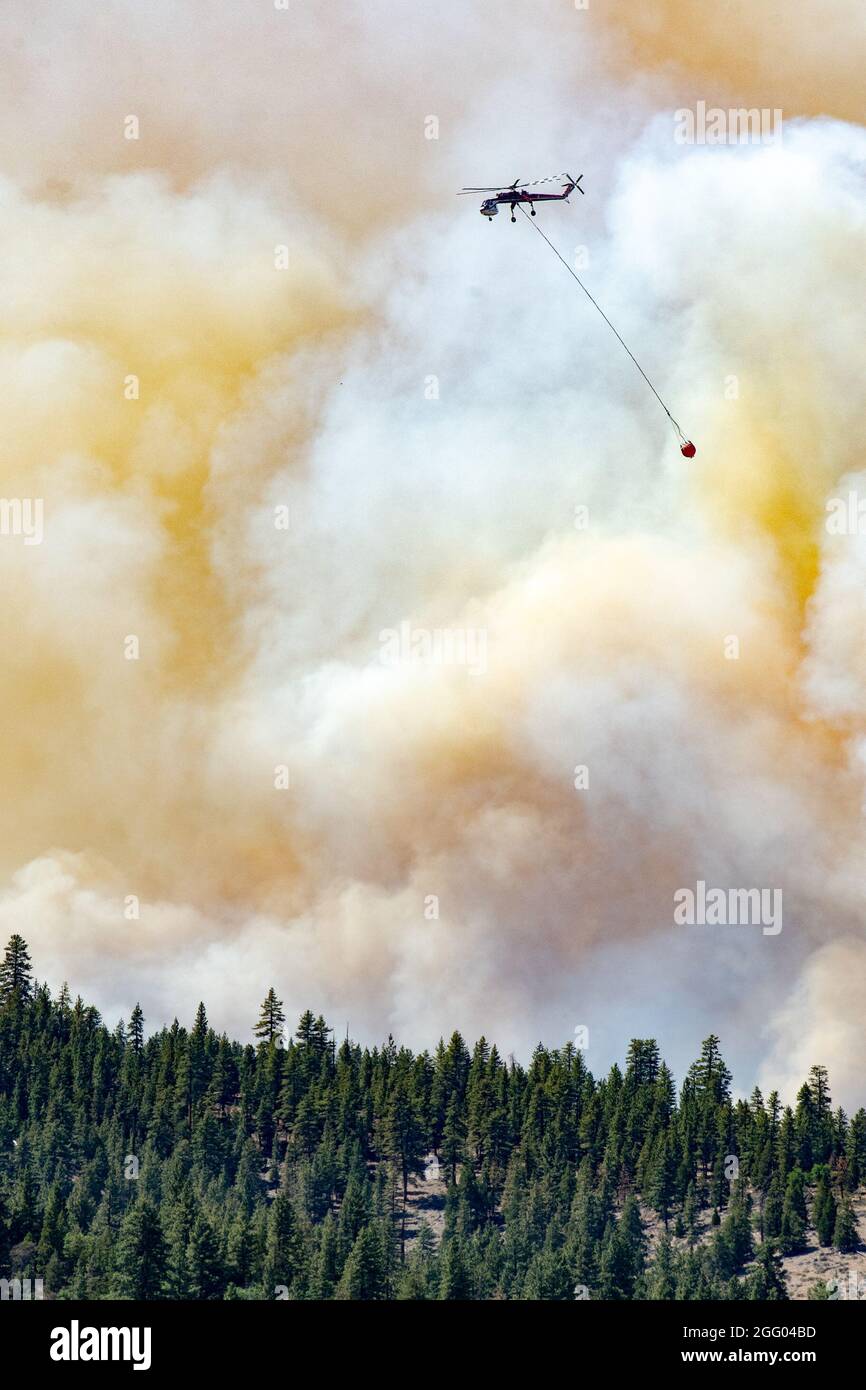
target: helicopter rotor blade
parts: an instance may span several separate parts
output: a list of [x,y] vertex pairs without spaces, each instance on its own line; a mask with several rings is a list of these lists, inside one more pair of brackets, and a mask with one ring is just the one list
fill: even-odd
[[516,181],[509,185],[502,183],[492,186],[466,186],[460,191],[467,192],[492,191],[510,191],[519,187],[526,187],[531,186],[529,182],[522,182]]
[[518,179],[507,185],[503,183],[493,186],[467,186],[460,190],[461,193],[494,192],[507,193],[520,189],[532,187],[562,179],[570,179],[582,194],[584,190],[580,186],[580,182],[583,177],[582,173],[576,180],[566,173],[536,180],[522,181]]

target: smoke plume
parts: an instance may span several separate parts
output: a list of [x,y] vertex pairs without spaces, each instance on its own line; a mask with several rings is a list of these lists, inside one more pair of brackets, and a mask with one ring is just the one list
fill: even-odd
[[[844,1104],[862,1103],[866,716],[865,537],[828,527],[827,503],[863,489],[862,275],[866,152],[857,39],[863,7],[836,0],[819,35],[770,6],[665,3],[627,15],[550,3],[401,8],[389,0],[339,0],[333,5],[158,3],[7,0],[0,140],[0,385],[4,401],[2,496],[44,502],[43,543],[0,536],[4,805],[0,930],[26,935],[40,976],[95,999],[111,1023],[140,999],[151,1026],[189,1015],[202,997],[216,1026],[245,1037],[272,982],[291,1016],[310,1006],[365,1040],[393,1033],[419,1047],[458,1027],[521,1054],[589,1027],[589,1067],[602,1069],[636,1036],[654,1035],[680,1071],[714,1030],[741,1080],[792,1090],[812,1061],[826,1062]],[[483,221],[458,186],[547,175],[566,166],[585,175],[586,198],[539,210],[538,220],[590,287],[699,448],[689,464],[645,382],[526,219]],[[674,892],[697,885],[783,890],[784,927],[674,924]],[[783,139],[763,144],[681,145],[674,113],[697,104],[783,109]]]

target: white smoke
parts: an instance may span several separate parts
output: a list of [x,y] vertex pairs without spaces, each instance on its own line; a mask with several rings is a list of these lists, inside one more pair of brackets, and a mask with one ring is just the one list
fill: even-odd
[[[858,985],[832,986],[863,946],[861,540],[826,535],[825,498],[856,475],[864,392],[855,365],[865,314],[850,288],[863,254],[864,131],[830,120],[790,122],[781,148],[682,148],[672,138],[679,79],[638,66],[618,87],[622,48],[599,23],[553,6],[491,10],[488,24],[449,4],[407,28],[386,2],[290,16],[244,4],[222,19],[197,6],[75,8],[78,31],[34,9],[30,58],[14,57],[9,84],[32,141],[4,144],[2,384],[12,406],[3,485],[9,495],[45,496],[46,542],[26,550],[3,537],[4,722],[22,732],[10,752],[1,926],[29,938],[39,975],[94,999],[112,1021],[139,997],[153,1026],[206,1002],[215,1026],[245,1037],[270,983],[294,1015],[309,1006],[368,1040],[393,1032],[418,1047],[457,1027],[520,1052],[590,1027],[589,1066],[603,1069],[634,1035],[655,1035],[680,1072],[709,1031],[719,1032],[738,1080],[795,1085],[813,1060],[827,1062],[841,1099],[861,1100]],[[539,211],[538,221],[584,277],[699,447],[692,465],[627,355],[526,220],[484,222],[457,185],[562,169],[585,170],[586,198]],[[783,889],[784,930],[673,927],[673,893],[697,883]],[[381,663],[381,634],[404,623],[421,632],[485,633],[486,666]],[[41,118],[40,44],[60,48],[52,121]],[[92,54],[109,35],[116,61],[110,83],[91,83]],[[123,145],[127,112],[141,116],[141,141]],[[129,373],[140,379],[140,400],[123,397]],[[334,54],[348,34],[353,64]]]

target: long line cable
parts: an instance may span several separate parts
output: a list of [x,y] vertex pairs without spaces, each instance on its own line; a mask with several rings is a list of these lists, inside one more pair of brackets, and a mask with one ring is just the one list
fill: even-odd
[[571,266],[542,230],[538,222],[533,222],[522,205],[518,202],[516,205],[533,227],[544,240],[579,286],[619,341],[662,407],[683,444],[689,444],[688,440],[654,385],[614,325]]

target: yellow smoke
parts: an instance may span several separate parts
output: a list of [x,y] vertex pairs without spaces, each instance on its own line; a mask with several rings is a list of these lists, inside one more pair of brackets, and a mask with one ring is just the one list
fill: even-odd
[[686,73],[711,105],[727,106],[730,95],[736,107],[781,108],[787,117],[829,115],[843,120],[862,122],[865,112],[861,61],[866,43],[866,15],[858,0],[831,0],[822,8],[819,26],[808,11],[792,8],[780,0],[728,0],[724,3],[700,0],[657,0],[651,6],[625,5],[616,11],[615,22],[631,39],[629,57],[641,67]]
[[[814,43],[766,7],[671,4],[607,20],[557,6],[489,8],[489,26],[448,6],[410,35],[385,4],[338,6],[333,20],[242,5],[222,20],[198,7],[74,6],[78,27],[34,7],[32,55],[13,54],[7,93],[33,140],[0,135],[8,177],[0,190],[0,382],[5,410],[0,479],[3,496],[44,499],[44,543],[0,537],[4,815],[0,919],[31,937],[41,974],[95,990],[105,1009],[126,1009],[139,992],[154,1021],[205,995],[220,1023],[239,1030],[273,977],[291,1007],[345,1008],[373,1036],[392,1024],[419,1042],[457,1024],[523,1048],[587,1022],[606,1046],[649,1028],[688,1050],[699,1027],[729,1029],[752,1061],[757,1023],[775,1015],[777,1054],[792,1030],[792,999],[826,1008],[828,973],[860,948],[826,949],[824,913],[857,942],[864,923],[853,885],[862,853],[857,558],[825,531],[825,499],[858,473],[863,388],[853,364],[865,323],[850,288],[865,246],[857,189],[864,133],[836,123],[803,122],[778,149],[682,150],[671,137],[674,108],[699,98],[855,119],[860,74],[829,26]],[[484,224],[450,195],[501,159],[505,136],[549,149],[581,139],[577,54],[603,104],[615,102],[624,71],[639,119],[630,137],[600,113],[593,126],[594,200],[557,234],[591,243],[589,278],[699,446],[687,465],[632,366],[526,228]],[[785,888],[787,919],[782,937],[712,941],[672,931],[672,892],[697,880]],[[381,661],[381,634],[406,620],[416,629],[485,633],[485,667]],[[485,101],[519,52],[523,34],[548,83],[530,107],[519,90],[492,130]],[[658,1003],[663,961],[684,1013],[681,1025]],[[43,43],[55,54],[53,119],[40,114],[50,81],[38,58]],[[107,44],[116,61],[104,86],[90,80],[94,55]],[[837,4],[833,17],[856,33],[859,7]],[[141,142],[122,141],[128,111],[141,117]],[[441,118],[440,140],[424,142],[429,112]]]

